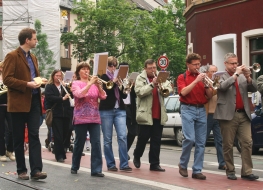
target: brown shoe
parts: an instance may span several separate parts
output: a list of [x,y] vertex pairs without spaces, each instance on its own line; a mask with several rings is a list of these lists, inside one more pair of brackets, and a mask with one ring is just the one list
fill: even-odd
[[206,176],[201,173],[195,173],[197,174],[192,174],[192,178],[196,179],[205,180],[206,178]]
[[179,169],[179,173],[184,177],[188,177],[188,173],[187,169],[182,168],[180,164],[178,164]]
[[44,172],[38,172],[30,177],[32,178],[31,179],[37,180],[41,179],[45,179],[47,176],[48,175]]
[[19,180],[20,179],[23,180],[29,180],[29,177],[26,172],[24,172],[18,175]]

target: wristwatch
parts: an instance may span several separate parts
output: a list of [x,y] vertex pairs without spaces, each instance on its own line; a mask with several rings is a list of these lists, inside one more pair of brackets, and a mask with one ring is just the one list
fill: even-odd
[[237,75],[235,76],[239,77],[239,74],[235,72],[234,75]]

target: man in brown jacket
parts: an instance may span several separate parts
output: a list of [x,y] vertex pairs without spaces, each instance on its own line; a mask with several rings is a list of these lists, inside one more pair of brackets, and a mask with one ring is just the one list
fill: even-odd
[[[42,171],[42,166],[43,168],[41,153],[41,146],[39,138],[39,123],[41,112],[41,102],[40,89],[41,83],[36,83],[34,80],[35,77],[39,77],[39,73],[37,60],[35,56],[29,51],[36,46],[37,42],[36,31],[30,28],[25,28],[20,31],[18,38],[20,45],[17,49],[7,54],[4,61],[3,74],[3,82],[8,88],[8,112],[10,112],[13,123],[13,130],[14,146],[17,168],[18,178],[24,180],[28,180],[27,170],[25,162],[24,149],[24,144],[25,124],[27,124],[29,141],[29,160],[31,171],[31,179],[45,179],[48,175]],[[46,79],[42,79],[42,82],[46,82]]]

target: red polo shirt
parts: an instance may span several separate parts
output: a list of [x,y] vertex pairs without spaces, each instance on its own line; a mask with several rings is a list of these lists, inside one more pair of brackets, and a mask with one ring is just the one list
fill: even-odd
[[198,74],[192,74],[191,72],[187,71],[186,72],[186,76],[184,79],[184,74],[181,74],[178,76],[177,83],[178,92],[180,96],[180,101],[187,104],[203,104],[207,103],[207,101],[204,85],[202,81],[198,82],[192,90],[186,96],[182,96],[181,93],[181,91],[182,89],[190,84],[197,78]]

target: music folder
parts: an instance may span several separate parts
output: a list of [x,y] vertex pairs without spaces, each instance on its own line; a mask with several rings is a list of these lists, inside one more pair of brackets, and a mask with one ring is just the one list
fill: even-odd
[[116,76],[118,79],[122,79],[122,80],[127,77],[127,76],[129,69],[128,65],[120,65],[119,69],[117,70],[116,71],[117,76],[116,74]]
[[157,82],[160,83],[166,82],[166,81],[170,74],[170,72],[159,72],[157,78]]

